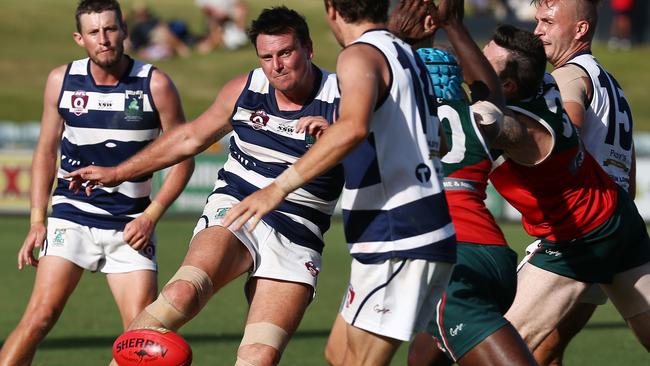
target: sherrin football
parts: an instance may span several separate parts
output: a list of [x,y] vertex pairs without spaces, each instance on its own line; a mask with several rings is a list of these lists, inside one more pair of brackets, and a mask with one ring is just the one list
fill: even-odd
[[186,366],[191,365],[192,359],[192,352],[188,343],[179,335],[172,331],[162,328],[145,328],[141,329],[129,330],[121,335],[115,340],[112,350],[115,361],[121,366]]

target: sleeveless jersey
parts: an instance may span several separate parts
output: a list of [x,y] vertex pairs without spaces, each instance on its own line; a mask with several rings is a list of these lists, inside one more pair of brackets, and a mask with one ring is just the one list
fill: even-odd
[[69,181],[63,178],[64,174],[89,165],[116,166],[136,153],[157,137],[160,132],[160,121],[152,99],[149,87],[153,66],[131,59],[126,73],[115,86],[97,86],[90,72],[90,62],[88,58],[69,63],[58,102],[59,113],[64,121],[64,128],[60,147],[61,159],[57,183],[52,199],[52,217],[68,220],[82,225],[103,229],[123,230],[126,223],[140,215],[150,203],[151,175],[123,183],[116,187],[100,187],[93,190],[89,198],[83,192],[76,194],[68,189]]
[[581,129],[580,134],[587,150],[618,185],[626,191],[630,189],[630,171],[632,163],[633,133],[633,123],[632,114],[627,100],[620,86],[614,77],[605,70],[595,59],[592,54],[582,54],[572,59],[568,63],[577,65],[585,70],[592,82],[593,94],[589,107],[585,110],[585,119]]
[[[226,194],[241,200],[259,189],[268,185],[287,168],[301,157],[315,141],[311,135],[295,132],[299,119],[304,116],[321,116],[332,123],[339,98],[336,76],[315,66],[313,68],[317,75],[313,93],[302,109],[295,111],[279,111],[275,97],[275,90],[266,77],[261,69],[253,70],[249,75],[245,89],[239,97],[232,118],[233,134],[230,140],[230,153],[224,167],[219,171],[214,193]],[[342,167],[339,165],[328,172],[316,178],[287,196],[284,202],[275,210],[265,216],[263,220],[294,243],[322,252],[323,246],[323,234],[329,227],[331,217],[340,193],[343,182]]]
[[455,263],[456,240],[441,182],[442,171],[439,159],[435,156],[439,150],[440,140],[440,122],[435,114],[436,110],[435,101],[432,96],[432,86],[424,64],[412,51],[411,47],[385,30],[372,30],[365,33],[355,42],[368,44],[376,48],[384,55],[391,72],[391,81],[386,94],[378,103],[370,122],[369,136],[344,159],[345,185],[342,197],[344,228],[351,255],[362,264],[378,263],[390,258],[398,257]]
[[564,241],[582,237],[611,217],[617,203],[617,189],[612,181],[589,154],[585,152],[576,129],[570,121],[563,108],[559,91],[551,75],[546,74],[539,92],[535,97],[508,105],[510,109],[536,120],[553,135],[554,145],[551,153],[544,161],[533,166],[521,165],[503,155],[497,160],[498,166],[490,176],[495,187],[507,201],[521,213],[524,228],[529,235],[555,241]]
[[444,100],[444,104],[438,107],[438,115],[441,120],[449,147],[449,151],[442,159],[444,174],[444,186],[451,216],[456,232],[456,237],[459,242],[486,244],[507,245],[504,235],[490,212],[485,205],[487,181],[493,166],[492,155],[475,123],[467,103],[460,101],[450,101]]

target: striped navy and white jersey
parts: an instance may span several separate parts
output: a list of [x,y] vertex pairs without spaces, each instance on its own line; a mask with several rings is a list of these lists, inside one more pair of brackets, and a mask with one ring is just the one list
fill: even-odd
[[393,257],[420,259],[455,263],[456,239],[442,186],[442,169],[438,154],[440,146],[440,122],[436,115],[436,107],[431,83],[424,64],[412,51],[411,47],[385,30],[373,30],[365,33],[354,42],[368,44],[378,49],[385,57],[391,71],[391,81],[385,98],[379,101],[371,120],[369,137],[344,159],[345,183],[342,199],[345,233],[352,256],[362,263],[377,263]]
[[[317,77],[312,95],[300,110],[292,111],[280,111],[275,98],[275,90],[260,68],[254,70],[249,74],[246,87],[238,99],[232,117],[232,124],[234,131],[230,140],[230,153],[224,167],[219,172],[213,193],[227,194],[241,200],[255,191],[268,185],[287,168],[301,157],[316,140],[305,132],[299,133],[295,131],[300,118],[304,116],[321,116],[331,123],[333,122],[339,98],[337,82],[334,75],[313,65]],[[283,203],[275,210],[265,216],[263,220],[294,243],[321,252],[324,246],[323,233],[330,227],[330,219],[341,191],[343,179],[342,167],[339,165],[288,195]]]
[[577,65],[586,71],[592,83],[593,89],[593,96],[585,112],[585,119],[580,130],[580,135],[588,151],[619,186],[628,191],[630,186],[630,174],[632,162],[633,140],[633,122],[631,110],[623,91],[615,78],[604,69],[590,53],[583,53],[568,61],[568,63]]
[[90,72],[90,62],[88,58],[72,62],[68,65],[58,103],[58,110],[65,123],[60,148],[61,158],[56,187],[52,197],[53,217],[68,220],[82,225],[103,229],[123,230],[126,223],[140,215],[150,203],[151,175],[135,180],[125,182],[116,187],[97,187],[88,198],[83,192],[76,194],[68,189],[69,182],[63,178],[65,174],[89,165],[115,166],[127,159],[143,148],[160,134],[160,120],[152,99],[149,87],[153,66],[131,59],[128,70],[116,86],[102,86],[96,84]]

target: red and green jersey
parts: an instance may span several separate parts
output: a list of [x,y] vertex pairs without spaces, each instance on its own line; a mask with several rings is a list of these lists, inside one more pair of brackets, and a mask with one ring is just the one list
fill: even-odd
[[553,78],[548,73],[538,94],[530,99],[514,103],[508,106],[514,111],[527,116],[539,122],[552,134],[554,146],[550,155],[540,163],[530,166],[520,165],[503,154],[497,161],[498,165],[490,176],[492,183],[505,199],[522,214],[523,226],[529,235],[555,241],[571,240],[583,236],[610,218],[614,211],[617,200],[617,189],[612,181],[593,158],[584,150],[576,129],[570,121],[562,106],[560,94]]
[[488,149],[474,122],[472,115],[466,103],[459,101],[446,101],[438,109],[438,115],[442,122],[449,147],[449,151],[442,160],[445,177],[444,181],[445,193],[456,232],[457,241],[469,243],[507,245],[506,241],[494,218],[485,204],[487,182],[493,163]]

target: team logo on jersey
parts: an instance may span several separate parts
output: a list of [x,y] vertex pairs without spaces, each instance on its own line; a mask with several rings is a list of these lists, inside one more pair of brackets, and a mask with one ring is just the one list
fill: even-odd
[[309,271],[312,276],[313,277],[317,277],[320,271],[316,265],[313,261],[309,261],[305,263],[305,266],[308,271]]
[[256,111],[252,113],[250,117],[250,121],[252,122],[252,126],[255,130],[259,130],[264,128],[267,124],[269,120],[269,116],[267,114],[264,110],[256,110]]
[[316,141],[316,138],[312,135],[306,133],[305,136],[305,143],[307,148],[311,147]]
[[143,98],[144,94],[142,90],[125,90],[125,105],[124,110],[125,116],[125,120],[133,122],[137,122],[143,120]]
[[71,107],[69,111],[79,117],[81,114],[88,113],[87,107],[89,98],[85,91],[78,90],[71,97]]
[[53,246],[59,246],[59,247],[64,245],[65,239],[64,234],[65,236],[66,229],[55,229],[54,232],[52,243]]
[[431,178],[432,173],[430,168],[426,165],[426,164],[422,163],[416,167],[415,173],[416,179],[422,183],[428,182]]

